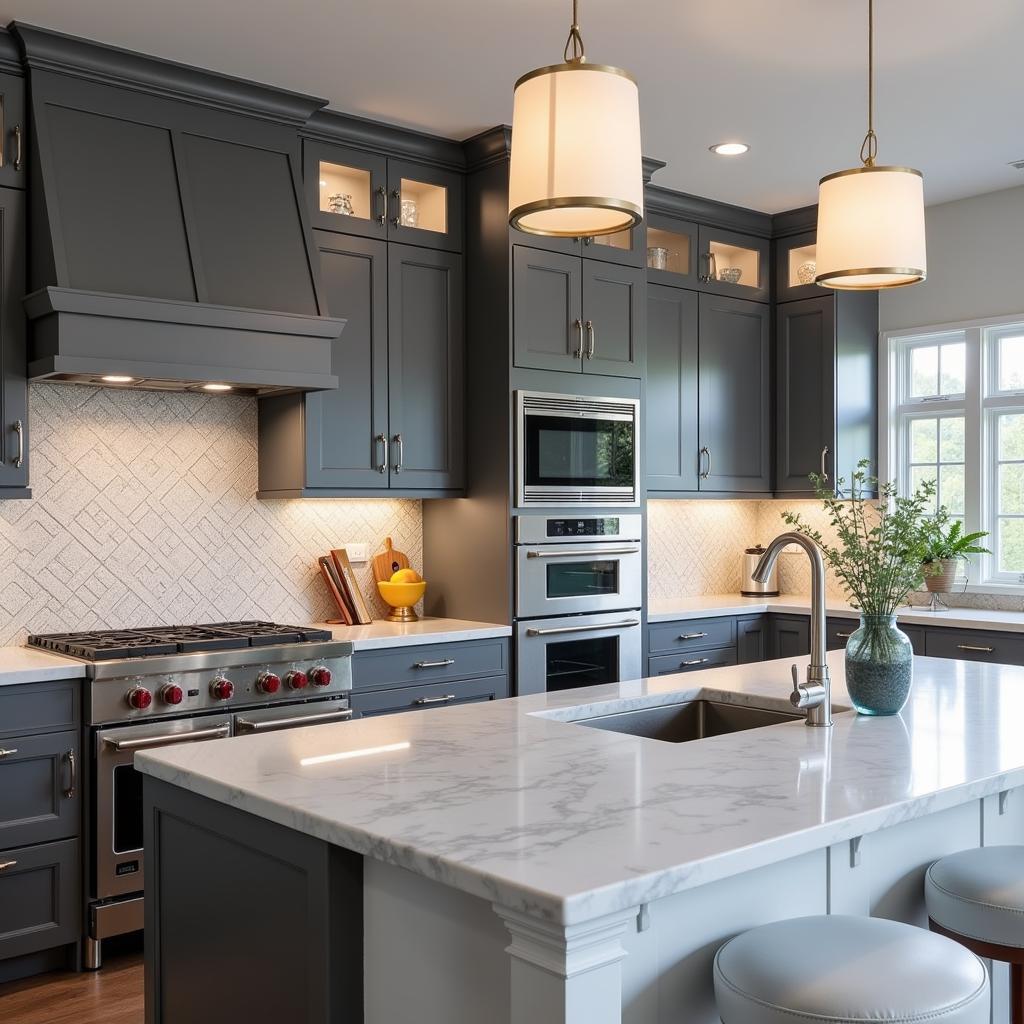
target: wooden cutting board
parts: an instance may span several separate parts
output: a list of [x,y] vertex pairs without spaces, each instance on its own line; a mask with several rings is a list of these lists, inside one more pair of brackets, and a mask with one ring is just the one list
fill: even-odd
[[374,556],[372,563],[374,575],[377,582],[387,582],[393,574],[401,569],[410,568],[409,558],[403,553],[394,548],[391,537],[386,537],[384,551]]

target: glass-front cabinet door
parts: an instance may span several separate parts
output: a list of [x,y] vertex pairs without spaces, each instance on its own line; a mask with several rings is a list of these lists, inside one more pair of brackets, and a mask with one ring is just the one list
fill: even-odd
[[387,234],[388,197],[387,192],[387,161],[384,157],[354,149],[308,141],[304,142],[304,182],[312,226],[321,229],[383,239]]
[[830,290],[814,284],[816,270],[816,232],[810,231],[779,239],[775,242],[774,275],[775,297],[778,302],[817,297],[828,294]]
[[632,228],[606,235],[585,237],[582,241],[584,255],[590,258],[638,267],[643,266],[644,242],[644,232],[642,224]]
[[769,297],[769,244],[768,239],[702,226],[699,231],[699,252],[698,287],[703,290],[734,297],[767,301]]
[[646,256],[647,278],[650,283],[687,287],[695,287],[697,282],[698,264],[697,253],[698,229],[695,224],[659,214],[650,214],[647,221],[646,242]]
[[387,170],[388,213],[387,220],[388,236],[390,240],[451,251],[461,251],[463,246],[463,183],[460,175],[443,169],[396,159],[389,159]]

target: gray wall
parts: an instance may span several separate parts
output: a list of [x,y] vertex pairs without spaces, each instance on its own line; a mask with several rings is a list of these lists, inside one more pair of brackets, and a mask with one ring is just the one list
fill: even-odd
[[928,278],[923,284],[880,293],[880,330],[890,330],[946,323],[986,317],[1024,313],[1024,186],[929,207],[926,212],[928,259]]

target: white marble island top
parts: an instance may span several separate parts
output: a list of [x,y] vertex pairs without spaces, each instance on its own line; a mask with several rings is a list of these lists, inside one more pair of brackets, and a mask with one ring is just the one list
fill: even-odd
[[[731,701],[788,710],[789,661],[776,661],[580,690],[172,747],[137,755],[135,765],[149,775],[503,905],[566,924],[613,912],[1023,784],[1024,752],[1017,725],[1024,713],[1024,669],[918,657],[912,698],[900,717],[871,719],[841,712],[832,731],[808,728],[800,721],[682,744],[665,743],[560,721],[603,711],[678,701],[681,696],[728,694]],[[844,706],[843,652],[831,654],[834,705]]]

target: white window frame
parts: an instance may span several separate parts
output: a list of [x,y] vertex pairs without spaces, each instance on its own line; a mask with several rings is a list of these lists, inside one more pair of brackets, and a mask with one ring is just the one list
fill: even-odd
[[[879,475],[883,480],[897,477],[902,492],[908,484],[909,421],[916,417],[926,418],[962,413],[965,420],[965,532],[989,530],[995,540],[997,488],[996,455],[990,448],[994,417],[1001,412],[1024,412],[1024,390],[998,393],[995,346],[1004,329],[1024,326],[1024,313],[1012,315],[881,332],[879,367]],[[922,399],[909,398],[909,361],[901,355],[917,344],[933,344],[960,332],[966,345],[965,394]],[[971,558],[967,592],[1024,594],[1024,574],[999,574],[995,556],[976,556]]]

